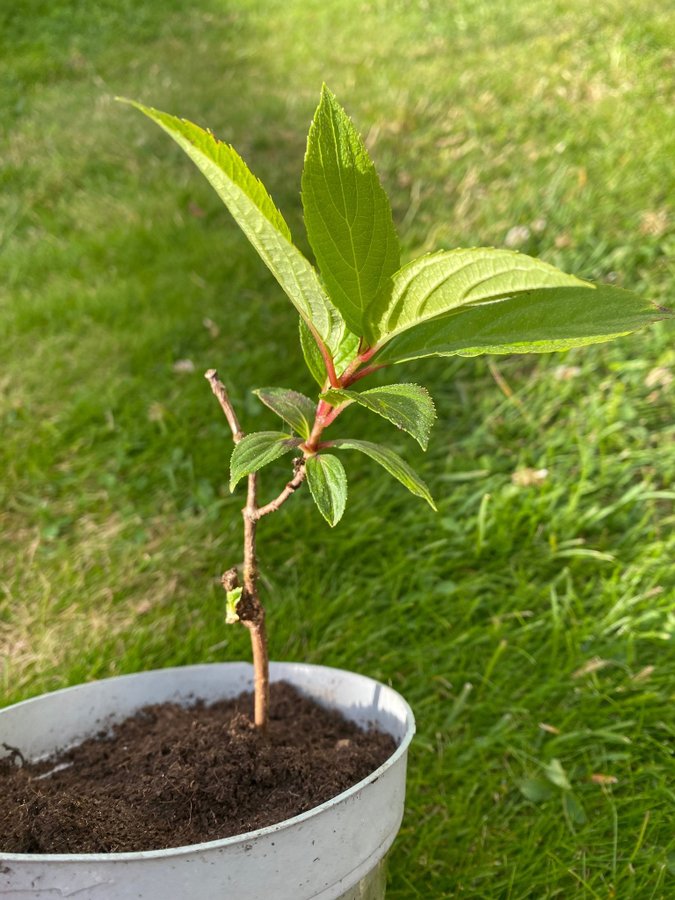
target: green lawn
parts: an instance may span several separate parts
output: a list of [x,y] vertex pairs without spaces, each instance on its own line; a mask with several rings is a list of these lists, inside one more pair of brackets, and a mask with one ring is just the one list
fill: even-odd
[[[193,0],[23,0],[0,10],[0,235],[1,435],[0,676],[6,702],[86,679],[166,665],[247,657],[245,629],[226,628],[218,574],[240,558],[240,504],[226,489],[230,434],[201,373],[215,365],[229,384],[247,430],[277,427],[249,391],[270,383],[311,391],[296,343],[296,315],[201,176],[159,130],[111,99],[121,93],[194,119],[234,144],[266,183],[296,233],[302,233],[299,186],[305,132],[325,79],[362,129],[391,200],[407,257],[440,247],[513,244],[583,277],[615,282],[673,307],[675,108],[673,85],[675,18],[666,0],[507,0],[372,0]],[[389,441],[419,469],[438,501],[437,515],[364,458],[346,458],[351,489],[346,519],[331,533],[303,491],[260,528],[273,657],[354,668],[394,684],[413,704],[420,729],[411,755],[408,811],[390,863],[390,900],[465,898],[669,898],[675,895],[675,514],[675,328],[663,324],[641,335],[563,355],[427,361],[407,370],[434,395],[440,416],[427,455],[385,423],[351,411],[343,418],[357,436]],[[261,479],[272,496],[288,474],[282,462]],[[194,372],[175,371],[179,360],[191,360]],[[529,485],[526,469],[548,471]]]

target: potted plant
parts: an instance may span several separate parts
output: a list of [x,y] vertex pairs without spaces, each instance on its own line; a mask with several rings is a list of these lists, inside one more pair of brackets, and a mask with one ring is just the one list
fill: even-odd
[[[282,420],[279,430],[245,434],[226,388],[213,368],[205,374],[231,429],[230,489],[247,479],[246,503],[243,508],[244,563],[223,573],[227,622],[244,624],[251,636],[253,665],[234,663],[147,672],[85,685],[27,701],[0,712],[0,740],[28,759],[38,759],[97,731],[103,718],[112,714],[117,722],[148,704],[196,697],[207,701],[236,694],[253,681],[254,731],[264,743],[270,717],[270,684],[284,677],[306,694],[338,708],[358,722],[374,721],[396,740],[396,750],[366,778],[316,808],[264,828],[199,845],[106,854],[0,854],[0,893],[19,898],[38,890],[98,897],[234,897],[252,900],[272,891],[276,900],[309,900],[385,896],[381,862],[394,837],[402,816],[406,752],[415,727],[408,706],[395,692],[362,676],[316,667],[269,663],[264,609],[260,599],[256,544],[258,523],[281,507],[305,483],[322,517],[332,528],[342,519],[347,499],[347,476],[340,456],[347,450],[367,455],[416,496],[435,507],[428,487],[409,465],[387,446],[343,436],[347,409],[355,404],[389,421],[426,448],[435,416],[433,401],[424,387],[406,381],[368,386],[367,376],[422,357],[556,351],[608,340],[637,330],[671,314],[634,294],[611,286],[590,284],[538,260],[508,250],[477,248],[432,252],[403,265],[389,204],[361,137],[331,92],[325,86],[310,130],[302,180],[302,196],[307,233],[319,272],[293,244],[288,226],[265,189],[233,149],[196,125],[136,103],[131,103],[166,131],[207,177],[300,314],[300,346],[318,389],[316,399],[285,388],[260,388],[256,396]],[[290,477],[275,498],[260,500],[256,473],[285,454],[291,457]]]

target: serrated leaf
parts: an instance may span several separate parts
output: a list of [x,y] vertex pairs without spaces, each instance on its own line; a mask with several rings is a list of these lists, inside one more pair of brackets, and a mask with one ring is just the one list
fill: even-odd
[[306,396],[293,390],[272,387],[258,389],[253,391],[264,404],[290,425],[293,430],[305,440],[309,439],[316,409],[316,403]]
[[394,338],[372,360],[379,364],[394,364],[429,356],[473,356],[491,353],[540,353],[558,351],[607,341],[636,331],[670,315],[669,311],[660,309],[629,292],[606,286],[587,288],[555,288],[520,294],[498,302],[475,306],[431,320]]
[[434,404],[427,390],[419,385],[406,383],[378,387],[361,392],[342,389],[332,389],[321,396],[334,405],[341,403],[356,403],[387,419],[399,428],[405,431],[415,438],[423,449],[426,450],[430,432],[436,416]]
[[525,798],[534,803],[539,803],[550,799],[554,792],[550,783],[542,779],[529,778],[521,781],[518,785],[519,789]]
[[307,458],[305,465],[307,482],[312,496],[319,510],[330,526],[334,527],[342,517],[345,509],[347,497],[347,477],[343,466],[338,458],[330,454],[324,453]]
[[605,285],[597,286],[568,275],[541,261],[507,250],[476,249],[442,252],[420,258],[402,269],[395,277],[391,303],[372,326],[378,331],[381,350],[373,356],[372,363],[390,364],[431,355],[476,355],[484,353],[546,352],[603,341],[638,330],[671,313],[627,291]]
[[563,807],[567,816],[572,824],[582,826],[587,822],[587,817],[584,808],[579,800],[572,792],[568,791],[563,795]]
[[544,768],[544,773],[547,779],[553,784],[565,791],[571,791],[571,786],[564,769],[559,759],[553,758]]
[[277,432],[256,432],[247,435],[235,445],[230,462],[230,491],[232,491],[240,479],[257,471],[281,456],[299,446],[302,441],[298,438],[289,438],[288,434]]
[[292,242],[289,228],[263,185],[251,172],[236,151],[230,146],[217,140],[211,133],[190,122],[132,101],[118,98],[141,111],[168,133],[192,160],[213,186],[242,230],[264,261],[302,317],[312,324],[321,339],[332,352],[336,349],[344,331],[344,322],[324,291],[315,269]]
[[364,336],[364,313],[372,303],[385,303],[391,292],[391,278],[400,266],[399,242],[393,223],[390,205],[362,139],[335,97],[325,86],[310,129],[302,179],[302,197],[307,234],[331,299],[342,314],[350,330]]
[[471,248],[425,254],[406,265],[395,274],[392,294],[387,304],[375,303],[368,313],[369,324],[379,341],[388,340],[407,329],[466,304],[496,300],[526,290],[545,287],[581,286],[585,283],[540,260],[513,251],[490,248]]
[[413,494],[427,501],[436,512],[436,507],[427,486],[412,468],[398,454],[386,447],[362,440],[340,439],[328,442],[327,446],[340,449],[360,451],[378,463]]

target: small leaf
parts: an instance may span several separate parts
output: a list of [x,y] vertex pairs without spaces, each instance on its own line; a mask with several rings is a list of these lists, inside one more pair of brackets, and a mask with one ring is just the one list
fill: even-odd
[[310,437],[311,429],[317,405],[308,397],[295,391],[281,388],[262,388],[253,391],[263,403],[285,421],[301,437],[306,440]]
[[334,364],[337,376],[340,376],[351,362],[356,358],[359,350],[360,340],[359,336],[346,329],[333,356]]
[[310,129],[302,179],[302,197],[307,234],[332,301],[342,314],[350,331],[364,336],[364,312],[373,302],[386,303],[391,291],[391,278],[400,266],[399,242],[394,228],[389,200],[380,183],[364,143],[351,121],[334,96],[325,86]]
[[277,280],[302,317],[313,325],[321,339],[332,352],[336,349],[344,332],[344,321],[325,293],[315,269],[293,243],[288,226],[263,185],[252,173],[241,158],[232,147],[217,140],[211,133],[188,121],[123,98],[117,98],[139,110],[155,122],[181,147],[205,176],[217,192],[240,227]]
[[306,364],[312,376],[319,386],[322,388],[327,384],[327,372],[323,357],[309,327],[302,317],[299,319],[299,332],[301,347]]
[[230,491],[232,491],[240,479],[258,470],[288,452],[299,446],[301,440],[297,438],[289,438],[288,434],[276,432],[257,432],[247,435],[235,445],[230,462]]
[[321,454],[308,457],[305,466],[308,485],[312,496],[319,510],[330,526],[334,527],[340,520],[345,510],[347,495],[347,477],[343,466],[338,458],[330,454]]
[[542,779],[529,778],[521,781],[518,786],[524,797],[534,803],[539,803],[548,800],[554,793],[553,789],[549,783]]
[[360,451],[377,462],[412,493],[427,501],[436,512],[436,507],[427,486],[408,464],[403,459],[390,449],[373,443],[359,440],[341,439],[329,442],[327,446],[343,449],[351,449]]
[[360,392],[341,389],[332,389],[321,396],[334,405],[345,402],[359,404],[390,421],[399,428],[411,434],[425,451],[427,447],[429,436],[436,414],[433,402],[427,390],[419,385],[405,383],[379,387]]
[[239,616],[236,610],[238,604],[241,598],[242,592],[242,587],[239,586],[231,590],[226,590],[226,624],[233,624],[239,621]]
[[571,791],[571,785],[559,759],[553,758],[544,768],[544,773],[547,779],[553,784],[565,791]]
[[587,821],[587,817],[584,809],[580,801],[572,792],[568,791],[563,796],[563,807],[567,816],[572,823],[579,826],[584,825]]

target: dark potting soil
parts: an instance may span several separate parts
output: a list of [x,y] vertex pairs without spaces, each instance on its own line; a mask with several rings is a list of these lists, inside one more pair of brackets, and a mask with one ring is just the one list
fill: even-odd
[[172,704],[150,705],[112,729],[48,761],[24,765],[20,752],[5,745],[0,763],[0,851],[23,853],[91,853],[147,850],[194,844],[242,833],[279,822],[319,805],[366,777],[394,753],[394,739],[376,730],[362,731],[354,723],[298,694],[290,684],[276,683],[271,687],[271,712],[268,735],[262,735],[253,727],[251,694],[208,706],[201,702],[187,708]]

